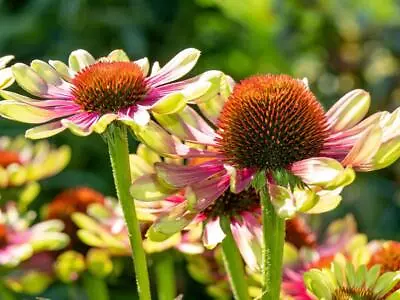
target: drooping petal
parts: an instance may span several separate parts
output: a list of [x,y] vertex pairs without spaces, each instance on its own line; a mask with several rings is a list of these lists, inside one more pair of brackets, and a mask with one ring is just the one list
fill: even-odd
[[69,68],[66,64],[60,61],[56,60],[49,60],[49,64],[56,70],[63,79],[69,82],[71,81],[75,73],[74,71]]
[[0,90],[4,89],[10,86],[14,83],[15,79],[12,72],[11,68],[6,68],[4,69],[0,69]]
[[163,163],[156,163],[155,168],[158,176],[163,180],[169,185],[173,187],[180,188],[199,182],[217,174],[225,171],[223,165],[217,162],[211,161],[199,165],[193,166],[185,166],[175,165]]
[[364,132],[348,154],[342,162],[343,165],[348,166],[354,166],[354,168],[363,163],[368,163],[371,159],[378,151],[382,141],[382,129],[377,124],[376,126],[372,126],[366,130]]
[[220,220],[218,216],[217,218],[207,221],[204,228],[203,238],[203,242],[204,246],[208,249],[212,249],[216,247],[225,238],[225,234],[222,230],[220,224]]
[[153,150],[163,156],[175,158],[179,157],[186,158],[201,156],[202,157],[213,157],[217,156],[215,152],[199,149],[193,148],[180,142],[180,141],[169,134],[160,126],[151,120],[146,126],[137,126],[133,124],[129,124],[134,132],[137,138],[140,140]]
[[351,183],[354,179],[355,175],[351,168],[344,169],[342,165],[338,161],[334,159],[323,157],[318,158],[313,158],[307,159],[297,162],[292,165],[291,170],[293,174],[300,177],[305,184],[312,185],[316,185],[332,189],[344,184],[347,185]]
[[151,86],[155,87],[175,80],[182,77],[186,74],[193,68],[197,61],[200,55],[200,51],[191,47],[180,52],[163,67],[153,76],[149,77],[147,81]]
[[14,56],[12,55],[5,55],[7,56],[0,57],[0,69],[6,68],[5,67],[10,61],[14,59]]
[[26,65],[21,63],[18,63],[12,66],[12,71],[18,84],[25,90],[31,94],[38,96],[42,96],[47,94],[48,90],[48,86],[44,79],[39,76],[33,69]]
[[290,218],[294,216],[296,214],[297,210],[294,202],[288,189],[281,186],[275,184],[269,183],[268,188],[271,199],[272,204],[273,204],[278,215],[283,218]]
[[43,125],[32,128],[26,131],[25,135],[27,138],[34,139],[38,139],[47,138],[65,130],[66,128],[60,121],[56,121],[54,122],[48,123]]
[[368,111],[371,101],[369,93],[363,90],[358,89],[350,92],[343,96],[326,114],[328,121],[330,129],[334,132],[345,130],[352,127],[364,118],[364,117]]
[[337,189],[332,191],[324,190],[321,191],[317,193],[317,194],[319,198],[317,203],[309,210],[305,211],[305,213],[312,214],[318,214],[326,212],[332,210],[337,207],[340,203],[342,199],[343,198],[339,195],[343,188],[339,188]]
[[118,117],[114,114],[110,113],[108,114],[102,115],[93,126],[93,131],[100,134],[104,132],[110,123],[111,123]]
[[53,85],[57,86],[62,85],[63,82],[57,71],[52,67],[46,63],[40,60],[33,60],[31,63],[31,68],[42,78],[47,82]]
[[167,213],[159,217],[153,224],[147,232],[147,237],[154,241],[163,241],[169,237],[185,228],[192,221],[196,214],[187,210],[187,206],[186,202],[174,206],[174,208]]
[[214,144],[215,133],[213,129],[201,118],[199,114],[195,112],[192,108],[186,106],[183,110],[176,114],[165,115],[161,115],[155,114],[154,116],[158,122],[172,134],[183,140],[197,141],[201,143],[210,144]]
[[229,187],[229,176],[225,174],[219,174],[209,179],[204,180],[193,185],[186,189],[185,196],[189,203],[193,205],[195,211],[202,211],[205,209],[223,194]]
[[143,176],[142,176],[135,180],[132,185],[130,189],[131,194],[133,198],[138,200],[145,201],[153,201],[165,199],[168,196],[177,191],[177,190],[167,186],[161,182],[155,174],[148,174]]
[[15,101],[10,100],[0,101],[0,114],[2,117],[26,123],[36,124],[40,123],[44,123],[54,119],[66,116],[71,114],[71,112],[59,112],[49,109],[45,109],[36,107]]
[[247,225],[248,224],[242,224],[237,221],[236,222],[232,222],[231,226],[232,234],[238,247],[242,257],[245,261],[247,266],[253,271],[259,271],[261,263],[260,259],[262,256],[262,249],[260,241],[257,236],[255,236]]
[[365,164],[367,165],[362,164],[357,167],[357,170],[364,171],[369,171],[381,169],[386,167],[390,165],[399,159],[400,155],[400,136],[395,136],[397,137],[392,138],[387,141],[383,142],[380,146],[378,151],[374,156],[370,164]]
[[161,98],[155,102],[155,103],[152,107],[152,111],[159,114],[170,114],[178,112],[184,108],[186,104],[186,100],[185,97],[182,92],[176,92],[165,95]]
[[85,50],[81,49],[72,52],[69,57],[69,66],[73,71],[78,72],[87,67],[90,65],[95,63],[95,59],[94,58],[90,53]]

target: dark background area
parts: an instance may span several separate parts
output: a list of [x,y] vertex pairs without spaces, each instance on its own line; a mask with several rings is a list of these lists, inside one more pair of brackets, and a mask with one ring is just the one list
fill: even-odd
[[[348,90],[361,87],[371,93],[372,103],[370,114],[379,110],[393,111],[400,103],[400,75],[399,71],[400,43],[400,4],[393,0],[372,1],[368,0],[286,0],[115,0],[0,0],[0,55],[12,54],[16,56],[16,61],[28,63],[34,59],[56,59],[67,61],[70,52],[79,48],[86,49],[96,57],[102,56],[117,48],[124,49],[133,60],[146,56],[152,61],[157,60],[163,64],[183,48],[196,47],[202,51],[202,55],[191,75],[211,69],[219,69],[239,80],[251,74],[264,73],[286,73],[300,78],[307,77],[313,91],[327,109]],[[325,226],[331,219],[353,212],[358,222],[360,231],[367,233],[371,239],[400,239],[400,164],[396,163],[388,169],[364,174],[357,174],[356,182],[344,190],[343,201],[338,210],[322,215],[322,222]],[[43,181],[41,197],[32,205],[36,208],[48,201],[58,192],[66,187],[86,185],[93,187],[108,195],[114,195],[111,171],[105,145],[99,135],[82,138],[65,132],[50,139],[55,144],[69,144],[72,148],[72,160],[67,169],[56,177]],[[0,135],[22,135],[27,126],[0,119]]]

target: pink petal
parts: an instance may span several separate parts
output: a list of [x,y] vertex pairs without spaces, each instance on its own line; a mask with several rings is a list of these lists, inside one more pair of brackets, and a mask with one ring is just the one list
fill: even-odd
[[208,162],[194,166],[188,166],[176,165],[164,163],[156,163],[155,168],[159,177],[163,179],[166,183],[172,186],[179,188],[199,182],[221,172],[226,172],[222,164],[217,161],[210,161]]

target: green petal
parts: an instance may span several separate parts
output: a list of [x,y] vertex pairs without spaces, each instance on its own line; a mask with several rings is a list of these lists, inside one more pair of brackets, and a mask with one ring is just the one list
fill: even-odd
[[343,165],[355,166],[370,162],[373,157],[379,149],[381,143],[383,132],[379,125],[375,125],[364,131],[364,132],[347,155],[342,162]]
[[332,210],[337,207],[340,203],[342,199],[342,197],[336,193],[336,191],[330,192],[332,191],[322,191],[317,193],[319,197],[319,199],[315,206],[313,206],[310,210],[306,211],[305,212],[305,213],[310,214],[317,214],[326,212]]
[[[50,137],[63,131],[66,127],[61,124],[61,122],[57,121],[32,128],[26,131],[25,136],[26,137],[30,139],[41,139]],[[0,110],[1,112],[1,108],[0,106]]]
[[10,61],[14,59],[14,56],[12,55],[8,55],[6,56],[0,57],[0,69],[4,68]]
[[183,93],[181,92],[174,92],[176,93],[171,93],[157,101],[157,103],[153,106],[151,110],[159,114],[170,114],[178,112],[184,108],[186,104],[186,99]]
[[18,63],[14,65],[13,64],[12,69],[13,73],[18,84],[25,90],[31,94],[38,96],[42,96],[47,93],[48,88],[47,84],[43,78],[38,75],[33,69],[26,65],[21,63]]
[[31,67],[35,72],[47,82],[56,86],[63,84],[61,78],[56,70],[45,62],[39,60],[35,60],[31,62]]
[[64,63],[60,61],[56,60],[49,60],[49,64],[56,70],[63,79],[69,82],[71,81],[74,75],[72,70],[70,70],[68,66]]
[[153,201],[165,199],[168,196],[177,191],[167,187],[159,180],[155,174],[148,174],[150,175],[145,175],[141,177],[134,181],[130,189],[130,193],[134,199],[144,201]]
[[366,276],[365,287],[369,289],[373,289],[372,288],[375,284],[380,274],[381,267],[379,266],[381,265],[375,265],[369,269]]
[[121,62],[129,62],[130,60],[128,56],[124,51],[120,49],[116,49],[118,50],[113,50],[113,51],[109,53],[107,57],[112,61]]
[[377,281],[373,290],[374,293],[381,297],[382,297],[392,289],[396,284],[400,282],[400,271],[396,272],[387,272],[380,276]]
[[372,161],[372,166],[373,170],[376,170],[384,168],[394,163],[400,156],[400,136],[396,136],[381,144],[378,151],[375,155]]
[[3,89],[4,89],[10,86],[14,83],[15,79],[12,71],[11,68],[7,68],[5,69],[1,69],[0,72],[0,90]]
[[70,129],[73,134],[80,136],[86,136],[90,135],[93,131],[93,128],[91,127],[87,129],[84,129],[82,128],[78,125],[71,121],[67,119],[62,119],[61,122],[62,125]]
[[95,60],[91,54],[85,50],[80,49],[72,52],[69,57],[69,66],[73,71],[78,72],[90,65],[95,63]]
[[364,118],[364,117],[368,111],[371,101],[369,93],[363,90],[354,90],[348,93],[341,98],[327,113],[328,119],[332,120],[332,130],[335,132],[345,130],[352,127]]
[[43,109],[26,104],[15,101],[10,100],[0,101],[0,115],[6,118],[26,123],[30,123],[34,124],[47,122],[57,117],[59,115],[52,111]]
[[117,117],[115,114],[113,114],[109,113],[111,114],[106,114],[101,116],[98,121],[94,124],[93,129],[93,131],[100,134],[104,132],[107,128],[109,124],[111,124],[115,119],[116,121]]

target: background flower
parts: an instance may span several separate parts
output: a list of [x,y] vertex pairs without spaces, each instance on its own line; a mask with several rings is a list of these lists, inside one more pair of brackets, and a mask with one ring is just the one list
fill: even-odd
[[32,98],[8,91],[1,91],[1,95],[8,100],[0,102],[0,113],[4,117],[22,122],[36,124],[45,124],[31,129],[26,132],[26,136],[35,139],[48,137],[56,134],[68,128],[78,135],[87,136],[93,132],[102,133],[111,122],[118,119],[128,124],[145,125],[150,120],[149,110],[162,114],[168,114],[179,110],[185,105],[187,101],[200,96],[209,89],[210,85],[207,81],[201,81],[202,77],[195,78],[180,82],[170,83],[186,74],[194,67],[200,54],[198,50],[190,48],[179,53],[161,69],[158,62],[153,65],[149,76],[149,63],[147,57],[131,62],[125,52],[121,50],[116,50],[96,61],[91,54],[84,50],[77,50],[71,53],[68,66],[57,60],[52,60],[48,63],[38,60],[33,60],[30,66],[18,63],[11,68],[18,85],[37,98]]

